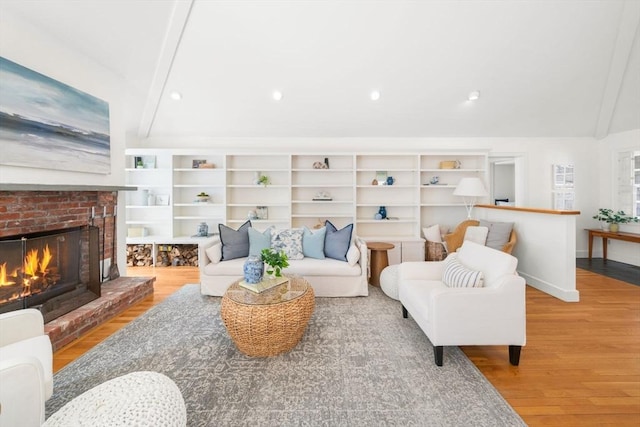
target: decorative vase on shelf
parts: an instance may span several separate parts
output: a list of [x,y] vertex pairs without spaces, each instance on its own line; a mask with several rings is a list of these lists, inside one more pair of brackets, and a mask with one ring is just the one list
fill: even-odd
[[253,177],[253,184],[255,185],[259,185],[260,183],[260,179],[261,175],[260,171],[255,171]]
[[205,237],[209,236],[208,235],[208,226],[206,222],[201,222],[198,227],[198,236]]
[[378,213],[381,217],[381,219],[386,219],[387,215],[386,207],[384,206],[380,206]]
[[609,224],[609,231],[613,233],[617,233],[619,230],[619,224],[617,223],[613,223]]
[[246,260],[243,267],[244,279],[246,283],[254,284],[260,282],[263,276],[264,272],[264,264],[260,257],[254,255],[250,255]]

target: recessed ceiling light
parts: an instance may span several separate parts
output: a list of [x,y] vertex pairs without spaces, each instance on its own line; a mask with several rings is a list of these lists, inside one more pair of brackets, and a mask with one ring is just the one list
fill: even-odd
[[282,92],[278,91],[274,91],[272,94],[273,99],[277,101],[280,101],[283,97],[283,96]]
[[379,91],[375,90],[373,90],[370,94],[370,98],[372,101],[376,101],[379,100],[381,95]]
[[180,92],[174,91],[170,93],[171,100],[172,99],[177,101],[182,99],[182,94]]
[[480,95],[480,91],[476,90],[469,93],[468,98],[469,101],[474,101],[478,99],[479,99]]

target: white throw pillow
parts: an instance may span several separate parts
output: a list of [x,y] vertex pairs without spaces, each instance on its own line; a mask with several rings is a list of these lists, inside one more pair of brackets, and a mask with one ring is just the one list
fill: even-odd
[[217,243],[212,246],[206,249],[205,251],[208,257],[211,261],[212,263],[216,264],[220,262],[222,257],[221,243]]
[[461,264],[457,257],[452,255],[445,260],[445,265],[442,280],[445,285],[449,287],[483,287],[483,271],[475,271],[468,268]]
[[466,230],[463,240],[470,240],[474,242],[484,246],[486,244],[489,228],[485,226],[469,226]]
[[435,224],[428,227],[423,228],[423,232],[424,236],[427,241],[436,242],[442,242],[441,230],[439,225]]
[[348,251],[346,255],[347,261],[350,266],[354,266],[358,261],[360,257],[360,252],[358,248],[353,244],[351,244]]

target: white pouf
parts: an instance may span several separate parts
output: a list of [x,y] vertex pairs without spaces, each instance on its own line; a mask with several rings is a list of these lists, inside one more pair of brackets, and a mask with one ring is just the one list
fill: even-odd
[[391,265],[384,268],[380,275],[380,284],[381,288],[385,294],[391,298],[397,300],[399,299],[398,290],[398,264],[394,265]]
[[114,426],[145,426],[182,427],[186,426],[186,407],[181,393],[177,386],[171,379],[164,375],[156,372],[134,372],[107,381],[81,394],[69,402],[46,420],[43,426],[75,426],[79,427]]

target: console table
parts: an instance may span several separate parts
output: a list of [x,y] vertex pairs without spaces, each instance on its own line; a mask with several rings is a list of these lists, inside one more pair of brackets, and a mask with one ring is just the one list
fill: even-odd
[[631,242],[640,243],[640,234],[629,233],[623,232],[616,232],[616,233],[599,229],[588,229],[589,236],[588,245],[588,258],[592,259],[593,239],[595,237],[601,237],[603,242],[603,260],[607,260],[607,239],[621,240]]

